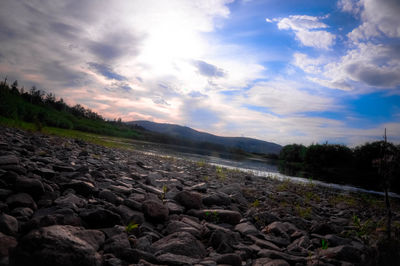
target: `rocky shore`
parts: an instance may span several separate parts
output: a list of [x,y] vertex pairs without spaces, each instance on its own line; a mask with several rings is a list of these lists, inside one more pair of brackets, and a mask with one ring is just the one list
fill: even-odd
[[[62,138],[0,127],[0,265],[122,266],[127,265],[266,265],[270,266],[299,265],[377,265],[380,254],[374,243],[381,236],[384,223],[385,211],[382,198],[365,195],[354,195],[319,187],[312,184],[301,185],[253,176],[242,172],[229,170],[199,162],[194,162],[146,154],[129,150],[107,148],[77,140]],[[393,221],[400,221],[398,202],[394,201]]]

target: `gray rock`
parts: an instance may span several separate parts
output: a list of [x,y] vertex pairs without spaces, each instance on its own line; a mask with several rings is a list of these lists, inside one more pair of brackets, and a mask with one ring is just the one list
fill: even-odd
[[243,235],[256,235],[260,233],[254,225],[248,222],[244,223],[241,223],[236,225],[234,229],[235,230],[239,232]]
[[292,255],[277,251],[273,250],[261,250],[258,254],[259,257],[265,257],[273,259],[281,259],[287,261],[292,264],[301,263],[303,263],[307,261],[307,257],[303,257],[297,256]]
[[186,256],[194,258],[202,258],[206,256],[206,251],[202,243],[197,240],[194,236],[189,233],[185,232],[178,232],[167,236],[153,243],[151,247],[157,254],[162,254],[169,253]]
[[29,208],[25,207],[18,207],[20,208],[16,208],[11,211],[11,215],[15,217],[18,220],[24,222],[28,221],[32,216],[33,214],[33,210]]
[[103,249],[105,253],[111,253],[118,257],[122,257],[125,250],[125,249],[129,249],[131,247],[127,236],[125,233],[120,233],[122,234],[115,235],[108,239],[107,240],[104,245]]
[[183,222],[177,221],[170,221],[167,226],[165,230],[165,231],[167,234],[171,234],[177,232],[187,232],[191,234],[196,237],[200,237],[200,231],[193,227]]
[[211,235],[209,239],[209,243],[217,252],[221,254],[226,253],[230,253],[234,251],[233,245],[234,245],[238,243],[238,239],[237,235],[233,232],[229,230],[216,229]]
[[38,175],[42,177],[42,178],[49,179],[53,178],[56,174],[56,172],[50,169],[46,168],[36,168],[33,172]]
[[8,215],[3,213],[4,214],[0,214],[0,232],[1,232],[7,235],[16,235],[18,231],[19,227],[18,228],[18,223],[17,219],[12,216]]
[[165,202],[165,204],[169,210],[169,213],[172,214],[179,214],[183,213],[184,209],[184,207],[173,202],[169,201]]
[[119,205],[116,209],[116,210],[121,217],[124,223],[124,224],[128,225],[130,223],[142,224],[144,221],[144,216],[142,212],[135,211],[124,205]]
[[166,206],[159,202],[154,200],[148,200],[144,202],[143,203],[143,211],[146,216],[154,221],[162,222],[168,218],[169,212],[168,208]]
[[74,266],[78,265],[87,266],[101,266],[101,257],[92,244],[79,237],[78,234],[85,229],[69,226],[53,225],[55,226],[45,227],[32,231],[26,235],[19,241],[18,245],[10,258],[10,264],[15,266],[19,265],[50,266],[54,265],[65,266]]
[[269,241],[260,239],[254,236],[251,236],[250,234],[249,238],[253,240],[256,245],[262,248],[270,249],[280,251],[282,251],[282,249],[278,247],[278,246],[273,243]]
[[174,200],[178,202],[183,206],[188,209],[200,209],[202,206],[201,194],[194,192],[184,191],[180,191],[182,192],[177,193],[175,197],[174,196]]
[[3,155],[5,156],[0,156],[0,163],[1,167],[3,165],[9,165],[18,164],[20,163],[19,158],[13,155]]

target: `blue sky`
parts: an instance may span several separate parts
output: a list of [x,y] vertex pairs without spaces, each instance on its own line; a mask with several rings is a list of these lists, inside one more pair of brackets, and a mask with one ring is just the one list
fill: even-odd
[[80,103],[110,119],[121,117],[124,121],[145,120],[180,124],[219,135],[252,137],[282,144],[327,142],[346,144],[351,146],[381,139],[385,127],[392,142],[400,143],[400,15],[400,2],[396,0],[340,0],[336,1],[302,0],[285,1],[271,0],[173,0],[97,1],[5,0],[0,11],[0,73],[10,80],[16,79],[26,88],[33,85],[53,92],[70,104]]

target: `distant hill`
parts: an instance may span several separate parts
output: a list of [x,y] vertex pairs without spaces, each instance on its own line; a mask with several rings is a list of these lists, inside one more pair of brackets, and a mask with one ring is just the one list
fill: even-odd
[[283,146],[274,143],[251,138],[239,137],[223,137],[203,132],[200,132],[191,128],[174,124],[158,123],[147,121],[141,121],[137,121],[127,122],[127,124],[140,126],[150,131],[169,135],[174,137],[181,138],[192,141],[201,142],[205,142],[222,145],[229,148],[237,148],[247,152],[269,154],[278,154]]

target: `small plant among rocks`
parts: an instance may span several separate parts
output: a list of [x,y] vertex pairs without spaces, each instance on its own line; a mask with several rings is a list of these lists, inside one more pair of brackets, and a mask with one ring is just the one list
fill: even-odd
[[128,233],[130,233],[135,229],[139,227],[139,224],[136,223],[132,221],[133,222],[131,222],[125,227],[125,231]]

